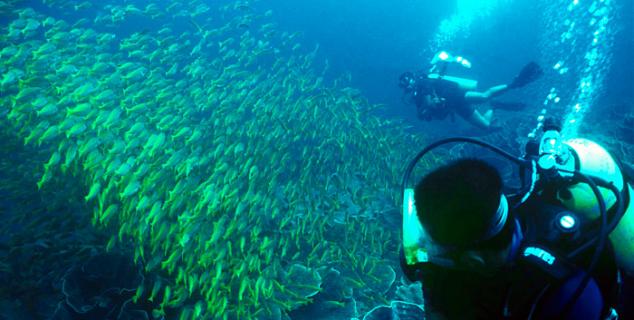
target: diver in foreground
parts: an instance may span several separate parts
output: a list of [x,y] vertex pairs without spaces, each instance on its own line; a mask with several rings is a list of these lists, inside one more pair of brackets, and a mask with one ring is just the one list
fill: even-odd
[[[579,139],[562,140],[557,125],[547,122],[540,140],[528,143],[524,158],[518,158],[478,140],[467,138],[452,138],[439,141],[422,150],[408,166],[403,181],[403,249],[401,257],[402,269],[410,281],[422,281],[425,303],[427,319],[634,319],[631,291],[634,278],[634,206],[630,200],[633,191],[631,169],[619,165],[604,148],[589,140]],[[505,185],[496,169],[484,161],[476,159],[461,159],[436,169],[422,178],[414,189],[409,183],[409,177],[418,160],[434,148],[454,142],[467,142],[492,150],[520,166],[522,187],[514,191]]]
[[459,66],[470,69],[471,65],[469,61],[460,56],[454,57],[442,50],[431,61],[432,66],[427,74],[415,74],[411,72],[404,72],[399,79],[399,87],[403,89],[405,94],[410,96],[409,100],[416,105],[418,119],[429,121],[436,119],[442,120],[455,113],[473,125],[482,129],[492,129],[493,111],[491,108],[483,114],[475,109],[474,105],[488,102],[494,108],[515,110],[523,108],[524,104],[516,103],[507,103],[497,102],[490,99],[501,95],[511,89],[520,88],[538,79],[543,73],[540,67],[534,62],[528,63],[510,84],[497,85],[483,92],[476,91],[477,81],[447,74],[459,72],[454,66]]

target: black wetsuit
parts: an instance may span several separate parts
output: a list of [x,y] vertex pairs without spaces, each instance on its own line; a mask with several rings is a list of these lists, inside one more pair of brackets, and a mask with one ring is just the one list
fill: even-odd
[[[466,92],[461,89],[457,83],[442,79],[429,79],[425,77],[419,77],[416,82],[415,88],[413,94],[413,99],[416,105],[419,118],[429,121],[433,119],[444,119],[454,111],[464,118],[470,117],[474,111],[473,107],[466,101],[465,94]],[[443,103],[439,106],[430,107],[426,105],[425,96],[430,95],[443,99]]]
[[[573,265],[563,258],[578,241],[554,229],[552,223],[557,213],[561,212],[561,207],[544,204],[541,200],[531,199],[514,213],[524,235],[523,239],[514,257],[512,266],[498,272],[493,276],[485,276],[475,272],[445,268],[427,263],[414,266],[407,266],[401,261],[405,273],[410,280],[423,282],[425,309],[431,312],[437,311],[450,319],[527,319],[532,314],[535,319],[558,318],[558,310],[568,301],[562,297],[570,297],[585,273],[583,269],[587,266],[594,251],[592,247],[576,258]],[[617,268],[609,241],[592,275],[592,279],[572,310],[572,314],[583,319],[591,319],[590,315],[607,314],[610,307],[616,306],[617,292]],[[552,266],[537,258],[523,254],[525,249],[532,246],[542,246],[558,258]],[[558,290],[568,290],[567,294]]]

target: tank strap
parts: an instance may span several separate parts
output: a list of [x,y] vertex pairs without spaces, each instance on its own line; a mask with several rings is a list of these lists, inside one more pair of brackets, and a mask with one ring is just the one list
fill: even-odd
[[574,268],[569,262],[554,251],[541,244],[532,242],[528,243],[525,242],[520,246],[516,261],[514,275],[510,289],[507,293],[503,310],[504,319],[511,319],[530,318],[544,296],[550,289],[556,287],[560,284],[564,283],[567,278],[573,274]]
[[543,245],[535,243],[524,243],[520,248],[518,258],[519,262],[536,268],[540,270],[555,281],[563,280],[573,273],[575,269],[575,265],[571,263],[561,255]]

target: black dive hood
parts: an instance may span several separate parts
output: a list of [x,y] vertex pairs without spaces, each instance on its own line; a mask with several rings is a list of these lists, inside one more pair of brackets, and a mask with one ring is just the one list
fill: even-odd
[[[519,195],[523,195],[513,209],[525,202],[535,190],[537,178],[543,179],[558,179],[567,183],[587,183],[596,198],[600,214],[600,227],[581,245],[566,257],[570,259],[592,245],[596,245],[591,262],[586,269],[587,273],[575,291],[574,298],[569,301],[568,311],[572,304],[585,288],[606,244],[608,234],[615,228],[625,211],[623,200],[623,190],[619,190],[614,184],[594,175],[586,174],[580,171],[578,162],[571,167],[562,165],[559,152],[570,151],[568,146],[563,144],[558,129],[545,131],[539,143],[532,141],[530,145],[526,145],[527,155],[522,158],[513,155],[493,145],[476,139],[465,137],[454,137],[437,141],[422,149],[409,163],[404,173],[401,188],[403,199],[403,251],[406,264],[411,266],[423,263],[430,263],[449,268],[460,268],[459,264],[452,252],[453,248],[447,248],[437,244],[426,233],[418,218],[414,200],[414,188],[410,183],[410,176],[418,161],[431,151],[441,146],[454,143],[466,143],[476,145],[494,152],[520,167],[520,172],[529,172],[528,179],[522,179],[522,184]],[[612,220],[608,225],[606,202],[598,186],[609,189],[614,193],[617,209]],[[490,225],[500,224],[500,220],[509,215],[501,208],[493,218]],[[574,154],[570,157],[579,160]]]
[[[422,150],[411,160],[406,169],[403,178],[401,188],[401,193],[403,197],[403,247],[405,259],[408,265],[413,265],[417,263],[432,263],[447,267],[456,267],[456,262],[451,257],[451,249],[445,247],[434,243],[433,239],[428,236],[418,218],[416,208],[414,202],[414,188],[410,184],[410,176],[419,160],[433,150],[444,145],[455,143],[470,143],[490,150],[500,155],[519,166],[530,168],[532,165],[532,161],[523,159],[512,155],[499,148],[482,141],[476,139],[465,137],[455,137],[437,141],[429,145]],[[509,210],[505,196],[502,195],[497,213],[489,224],[493,230],[487,234],[487,238],[493,237],[501,230],[503,225],[505,225]],[[525,195],[522,200],[522,202],[526,200],[530,194],[534,186],[535,176],[532,175],[530,186],[522,186],[522,191]]]

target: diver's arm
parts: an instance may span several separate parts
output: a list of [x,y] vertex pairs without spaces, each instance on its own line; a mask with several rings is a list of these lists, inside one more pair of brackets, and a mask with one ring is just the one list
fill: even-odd
[[509,90],[508,85],[499,85],[489,88],[486,92],[470,91],[465,92],[465,98],[467,102],[472,103],[484,103],[490,99],[500,95]]

